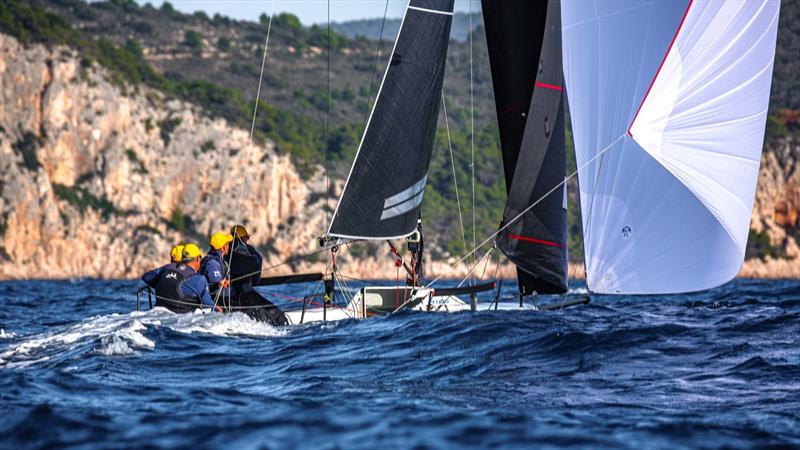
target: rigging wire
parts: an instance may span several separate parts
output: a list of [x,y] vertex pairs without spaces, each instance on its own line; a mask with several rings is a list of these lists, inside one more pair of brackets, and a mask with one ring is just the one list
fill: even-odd
[[[627,137],[627,132],[618,137],[608,145],[600,150],[598,153],[554,186],[539,198],[528,206],[498,229],[470,251],[449,266],[449,267],[454,268],[459,264],[475,254],[479,249],[490,242],[501,233],[522,217],[526,213],[537,205],[551,194],[563,186],[568,180],[572,178],[610,150],[620,141]],[[441,279],[445,275],[440,275],[425,286],[426,288],[430,287]]]
[[372,97],[372,91],[374,86],[374,82],[379,60],[380,52],[386,19],[388,11],[389,0],[386,0],[384,14],[381,27],[373,65],[373,69],[371,74],[370,87],[368,91],[368,96],[365,110],[364,123],[362,127],[362,134],[365,131],[371,110],[370,105]]
[[[589,232],[592,222],[591,220],[595,202],[595,196],[599,183],[602,173],[604,165],[603,164],[605,160],[605,154],[600,160],[593,187],[591,200],[587,216],[587,222],[584,235],[589,237]],[[584,248],[584,276],[586,280],[588,289],[588,271],[586,265],[586,260],[585,256],[586,252],[586,241],[584,238],[583,242]]]
[[[253,117],[250,130],[248,142],[248,158],[252,150],[252,145],[257,115],[263,78],[267,57],[269,40],[271,32],[271,28],[274,15],[275,7],[277,0],[273,0],[272,4],[272,8],[269,19],[260,73],[253,112]],[[247,164],[244,169],[244,173],[239,198],[237,203],[236,216],[236,221],[238,224],[242,202],[247,180],[249,164]]]
[[[330,0],[327,0],[327,60],[326,83],[326,112],[324,146],[324,164],[326,187],[326,211],[331,211],[330,205],[331,195],[330,173],[329,148],[329,131],[331,111],[331,92],[330,88],[331,76],[331,32],[330,9]],[[330,223],[332,217],[328,222]],[[325,226],[324,222],[322,225]]]
[[472,0],[468,0],[469,4],[469,16],[468,21],[469,31],[468,29],[470,51],[469,56],[470,95],[470,134],[471,156],[471,172],[472,194],[472,216],[473,238],[473,247],[475,247],[477,234],[475,208],[475,162],[474,141],[475,137],[474,128],[474,89],[473,66],[473,40],[472,17]]
[[450,132],[445,99],[444,88],[442,91],[442,98],[443,112],[446,128],[446,132],[448,143],[448,147],[452,171],[453,175],[454,189],[456,197],[458,210],[458,214],[464,250],[466,252],[468,249],[466,242],[465,230],[462,213],[462,208],[461,208],[459,191],[454,159]]
[[[259,104],[264,72],[268,53],[268,48],[275,8],[277,0],[273,0],[267,28],[263,55],[253,112],[245,160],[246,162],[242,179],[242,183],[237,203],[235,218],[235,224],[239,223],[241,208],[244,194],[246,186],[249,166],[249,161],[252,151],[253,143],[253,139]],[[231,268],[234,253],[231,244],[229,248],[228,264],[228,268]],[[215,308],[218,299],[215,299]],[[222,286],[219,291],[222,291]],[[230,273],[226,276],[229,277]]]

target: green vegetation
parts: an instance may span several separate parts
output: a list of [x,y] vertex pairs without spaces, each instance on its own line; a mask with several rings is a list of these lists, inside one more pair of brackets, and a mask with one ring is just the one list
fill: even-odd
[[183,45],[193,50],[198,50],[202,48],[202,41],[200,37],[197,32],[192,30],[188,30],[185,34],[184,38]]
[[135,167],[134,172],[141,174],[147,174],[148,172],[143,163],[138,157],[136,153],[130,148],[125,150],[125,154],[129,160]]
[[202,153],[206,153],[210,151],[216,150],[216,146],[213,140],[207,140],[205,141],[204,141],[200,148]]
[[75,186],[71,187],[56,183],[53,183],[54,194],[60,199],[77,208],[82,214],[88,210],[92,209],[100,212],[104,220],[108,220],[112,216],[119,216],[125,214],[104,198],[98,198],[91,194],[87,189]]
[[36,154],[36,149],[42,144],[41,139],[37,138],[36,135],[29,131],[26,131],[20,139],[12,144],[12,149],[14,150],[22,156],[25,167],[30,171],[34,172],[38,170],[41,166]]
[[219,50],[224,52],[229,50],[231,46],[231,40],[224,36],[220,36],[222,37],[219,37],[217,42],[217,46]]
[[176,12],[173,5],[170,2],[166,1],[160,6],[160,10],[162,13],[169,14],[173,14]]
[[59,16],[46,12],[40,8],[18,3],[17,1],[0,2],[0,31],[14,36],[23,43],[36,42],[73,43],[77,38],[77,33]]
[[171,117],[158,122],[160,130],[160,136],[166,148],[168,146],[171,140],[171,134],[177,127],[181,122],[181,118],[171,118]]
[[208,21],[209,19],[208,15],[203,11],[202,10],[198,10],[193,13],[193,16],[203,21]]
[[745,257],[749,259],[752,258],[759,258],[763,260],[769,257],[774,259],[784,257],[785,255],[780,248],[773,247],[766,230],[756,233],[754,229],[750,229],[748,239]]
[[156,235],[160,237],[163,234],[158,229],[150,225],[138,225],[134,230],[134,234],[142,233]]
[[185,214],[180,207],[175,208],[170,215],[170,219],[168,223],[168,227],[183,234],[190,234],[194,232],[194,222],[191,217]]

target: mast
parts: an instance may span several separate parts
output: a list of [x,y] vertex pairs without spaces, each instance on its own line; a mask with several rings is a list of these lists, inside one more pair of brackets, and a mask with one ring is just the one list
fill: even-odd
[[416,231],[435,136],[450,30],[454,0],[411,0],[407,6],[393,50],[353,164],[327,233],[327,238],[378,240],[402,238]]
[[503,217],[503,225],[541,198],[537,204],[500,233],[497,243],[499,248],[517,267],[520,295],[565,293],[568,283],[566,189],[544,196],[553,187],[563,181],[566,169],[561,41],[560,2],[556,0],[547,1],[499,1],[483,0],[483,9],[495,96],[508,198]]

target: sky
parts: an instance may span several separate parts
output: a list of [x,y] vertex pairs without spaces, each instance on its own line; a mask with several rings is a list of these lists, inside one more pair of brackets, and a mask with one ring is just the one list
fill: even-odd
[[[298,16],[303,24],[327,23],[327,14],[328,0],[169,0],[178,11],[191,13],[200,10],[205,11],[209,16],[218,13],[235,19],[257,21],[260,14],[265,13],[270,14],[274,1],[276,13],[289,12]],[[386,0],[330,0],[330,9],[331,21],[338,22],[359,19],[382,18],[386,4]],[[387,18],[398,18],[402,15],[408,0],[388,0]],[[468,12],[471,4],[473,11],[480,10],[480,0],[455,0],[455,11]],[[162,4],[164,0],[136,0],[141,4],[150,3],[157,7]]]

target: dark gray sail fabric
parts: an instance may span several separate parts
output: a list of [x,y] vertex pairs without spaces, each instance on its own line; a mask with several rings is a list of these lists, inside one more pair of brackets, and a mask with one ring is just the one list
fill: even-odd
[[328,232],[328,236],[349,239],[386,239],[406,236],[415,230],[419,216],[435,136],[454,0],[411,0],[403,20],[395,46],[364,135]]
[[[566,168],[561,43],[560,3],[556,0],[545,2],[484,0],[483,7],[506,176],[508,196],[502,223],[514,222],[498,236],[498,247],[517,266],[520,292],[524,294],[552,294],[566,292],[568,282],[566,195],[565,189],[559,189],[539,201],[545,194],[564,180]],[[538,200],[539,203],[516,220],[519,214]]]

